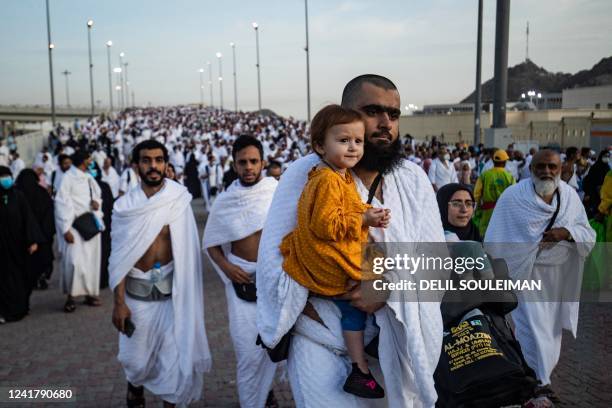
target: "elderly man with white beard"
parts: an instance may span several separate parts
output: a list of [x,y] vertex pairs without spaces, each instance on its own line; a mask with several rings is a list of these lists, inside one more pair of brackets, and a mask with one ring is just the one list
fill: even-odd
[[[561,180],[561,161],[558,153],[551,150],[542,150],[534,156],[530,166],[531,177],[506,189],[497,203],[484,239],[486,251],[495,258],[506,258],[511,279],[541,279],[547,289],[557,291],[575,276],[575,281],[571,283],[579,294],[583,264],[595,241],[595,233],[589,224],[585,210],[576,191]],[[563,327],[576,336],[579,304],[576,295],[572,301],[560,302],[560,292],[540,301],[525,301],[531,294],[523,294],[518,307],[511,314],[516,327],[516,335],[529,366],[534,369],[540,384],[535,393],[549,406],[558,399],[551,388],[551,374],[559,359]],[[508,242],[514,244],[509,250]]]

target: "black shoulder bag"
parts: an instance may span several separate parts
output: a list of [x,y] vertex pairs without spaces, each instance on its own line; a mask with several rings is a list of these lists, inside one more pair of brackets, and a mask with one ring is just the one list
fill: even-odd
[[[72,227],[80,234],[84,241],[88,241],[97,235],[100,231],[99,225],[97,220],[93,212],[85,212],[76,218],[73,222]],[[88,179],[88,183],[90,195],[90,199],[93,200],[92,189]]]

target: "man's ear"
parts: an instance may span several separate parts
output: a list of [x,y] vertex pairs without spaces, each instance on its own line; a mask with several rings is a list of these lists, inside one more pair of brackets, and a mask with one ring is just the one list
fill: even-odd
[[262,169],[265,169],[266,168],[268,164],[266,160],[262,160]]

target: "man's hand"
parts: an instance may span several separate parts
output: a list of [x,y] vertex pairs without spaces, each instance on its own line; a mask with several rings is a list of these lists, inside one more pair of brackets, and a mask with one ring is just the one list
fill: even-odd
[[91,200],[90,206],[93,211],[98,211],[100,207],[99,203],[97,201],[93,200]]
[[347,292],[343,295],[337,298],[345,300],[349,300],[351,305],[356,308],[360,310],[369,314],[373,313],[382,308],[385,304],[385,302],[378,302],[370,303],[363,299],[361,291],[361,282],[349,280],[347,287]]
[[236,283],[245,284],[251,283],[250,275],[237,265],[232,264],[228,262],[223,270],[227,277],[232,281]]
[[113,310],[112,319],[113,324],[121,333],[125,333],[125,320],[131,316],[131,312],[125,303],[115,303]]
[[38,250],[38,246],[37,243],[33,243],[28,249],[28,253],[31,255]]
[[64,237],[65,241],[69,244],[73,244],[74,242],[74,238],[73,234],[69,231],[67,231],[64,235]]
[[543,234],[542,242],[558,242],[566,240],[571,236],[568,230],[564,228],[553,228]]

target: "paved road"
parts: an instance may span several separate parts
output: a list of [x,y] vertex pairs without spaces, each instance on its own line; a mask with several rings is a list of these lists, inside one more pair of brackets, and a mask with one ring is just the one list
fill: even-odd
[[[117,334],[110,321],[112,297],[108,289],[102,292],[103,307],[95,308],[79,305],[74,315],[62,313],[64,298],[58,288],[57,273],[55,273],[50,289],[46,291],[38,291],[33,294],[31,315],[21,321],[0,326],[0,386],[36,386],[63,385],[75,388],[78,403],[65,406],[96,407],[124,406],[126,386],[122,371],[116,360],[117,348]],[[612,402],[612,304],[582,304],[577,341],[565,335],[561,361],[553,376],[553,384],[564,401],[562,407],[609,407]],[[228,330],[226,305],[222,282],[206,261],[204,274],[206,326],[213,358],[213,369],[205,378],[204,400],[191,406],[238,407],[235,380],[235,359]],[[291,393],[287,385],[276,385],[277,395],[283,406],[292,406]],[[195,202],[196,217],[201,231],[205,218],[200,203]],[[161,407],[161,401],[147,394],[148,406]]]

